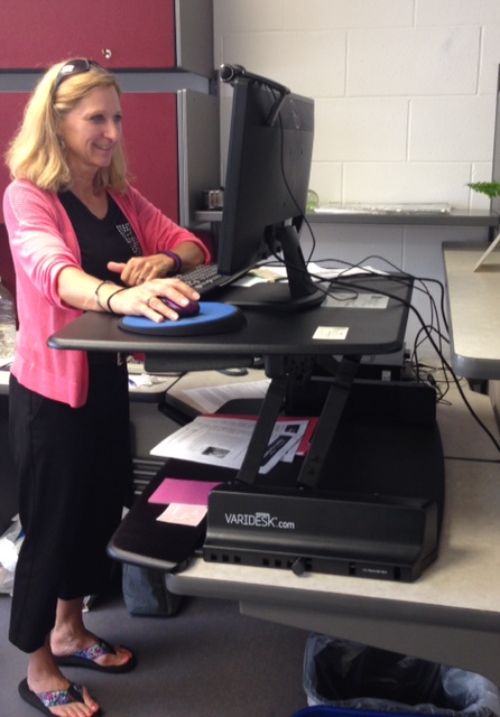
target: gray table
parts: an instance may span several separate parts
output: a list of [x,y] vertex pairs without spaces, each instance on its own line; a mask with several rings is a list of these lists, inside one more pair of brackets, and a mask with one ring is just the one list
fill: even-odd
[[[439,558],[415,583],[404,583],[312,573],[298,577],[286,570],[251,567],[204,562],[201,558],[194,559],[186,570],[167,576],[167,587],[175,593],[239,600],[241,613],[272,621],[349,639],[467,669],[481,673],[500,684],[500,604],[498,598],[500,590],[500,469],[494,448],[472,419],[460,398],[454,393],[452,406],[439,406],[438,419],[446,454],[446,504]],[[475,410],[494,432],[495,428],[489,397],[469,392],[468,396]]]
[[476,244],[446,243],[442,246],[446,276],[451,338],[451,360],[455,372],[470,379],[500,379],[500,251],[493,252],[476,272],[472,270],[486,247]]

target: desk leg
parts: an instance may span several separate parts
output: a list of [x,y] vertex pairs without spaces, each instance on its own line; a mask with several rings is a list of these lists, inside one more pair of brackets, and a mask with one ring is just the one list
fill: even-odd
[[254,483],[260,467],[264,454],[284,400],[288,380],[287,376],[283,375],[272,379],[260,410],[244,460],[237,476],[237,480],[250,484]]
[[315,487],[319,480],[324,463],[348,398],[350,389],[358,369],[361,357],[344,356],[338,366],[337,372],[330,386],[311,445],[303,464],[297,480],[298,484],[310,487]]

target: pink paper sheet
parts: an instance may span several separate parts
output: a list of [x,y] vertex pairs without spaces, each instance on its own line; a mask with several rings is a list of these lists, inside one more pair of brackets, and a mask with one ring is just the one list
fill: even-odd
[[148,500],[149,503],[170,504],[199,505],[208,506],[208,496],[212,489],[219,485],[221,482],[210,482],[169,478],[165,478]]

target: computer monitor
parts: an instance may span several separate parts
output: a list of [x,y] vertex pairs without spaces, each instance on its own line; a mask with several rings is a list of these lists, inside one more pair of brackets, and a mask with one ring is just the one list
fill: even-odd
[[224,192],[224,203],[217,255],[218,268],[221,273],[234,274],[254,266],[258,262],[281,251],[289,282],[264,284],[240,290],[233,302],[241,305],[263,307],[269,305],[289,311],[316,306],[325,298],[309,277],[299,241],[299,233],[305,215],[314,135],[314,103],[312,99],[293,94],[285,87],[265,78],[249,73],[240,66],[225,66],[221,67],[221,78],[231,82],[233,88],[232,111]]

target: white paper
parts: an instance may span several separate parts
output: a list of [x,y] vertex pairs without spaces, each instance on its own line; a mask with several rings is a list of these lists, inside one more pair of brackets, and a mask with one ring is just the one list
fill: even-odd
[[200,409],[207,413],[212,413],[216,411],[229,400],[247,398],[264,398],[270,383],[270,378],[258,381],[252,381],[244,382],[240,381],[216,386],[188,389],[179,392],[179,396],[183,395],[187,398],[191,398]]
[[2,353],[1,348],[0,351],[0,369],[2,369],[8,371],[14,359],[14,354],[10,353]]
[[[255,424],[255,419],[221,418],[214,416],[200,416],[157,444],[151,451],[152,455],[186,460],[238,470],[241,466],[246,453]],[[259,473],[266,474],[282,459],[290,461],[294,456],[308,425],[308,420],[277,421],[270,438]]]
[[328,296],[324,306],[346,309],[346,308],[365,309],[387,309],[389,302],[389,297],[382,294],[362,292],[353,295],[353,292],[337,292],[332,296]]
[[323,279],[333,279],[339,277],[349,277],[367,274],[387,275],[387,272],[368,265],[363,266],[345,267],[324,267],[313,262],[309,262],[308,267],[309,272],[322,278]]

